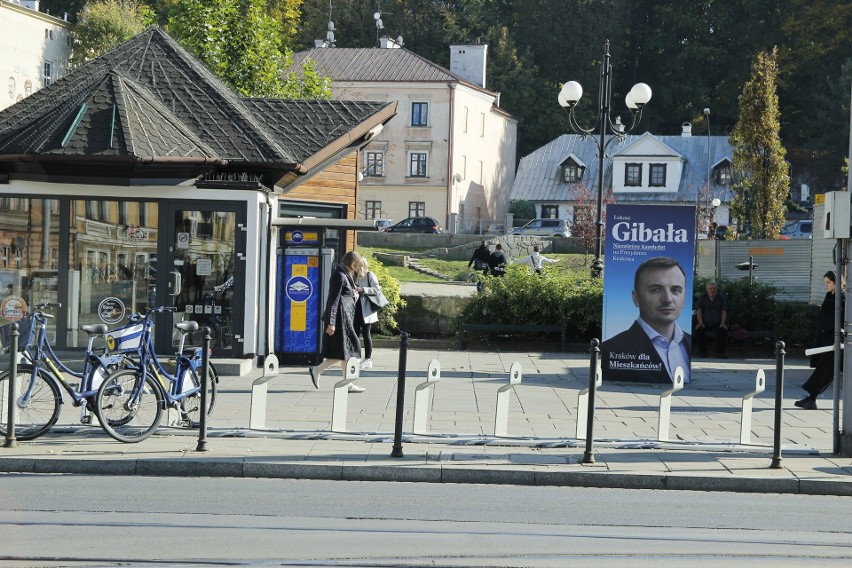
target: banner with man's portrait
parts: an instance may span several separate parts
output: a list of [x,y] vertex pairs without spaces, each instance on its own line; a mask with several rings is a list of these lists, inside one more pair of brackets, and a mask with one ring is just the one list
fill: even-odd
[[627,205],[611,204],[607,209],[603,318],[603,341],[601,347],[601,361],[604,380],[670,383],[678,366],[684,369],[684,383],[690,380],[693,269],[695,244],[695,206],[663,205]]

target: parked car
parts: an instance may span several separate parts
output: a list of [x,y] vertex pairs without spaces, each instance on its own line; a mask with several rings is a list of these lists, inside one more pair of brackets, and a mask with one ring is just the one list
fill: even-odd
[[781,229],[779,239],[783,240],[800,239],[812,239],[812,220],[796,220],[788,223]]
[[376,219],[376,226],[379,231],[385,231],[394,223],[392,219]]
[[485,228],[484,234],[489,235],[502,235],[506,234],[506,229],[505,225],[495,224],[490,224]]
[[509,234],[518,235],[531,235],[555,237],[571,237],[571,232],[566,220],[562,219],[533,219],[523,226],[510,229]]
[[386,232],[428,233],[437,234],[442,233],[442,228],[436,219],[431,217],[409,217],[400,222],[385,229]]

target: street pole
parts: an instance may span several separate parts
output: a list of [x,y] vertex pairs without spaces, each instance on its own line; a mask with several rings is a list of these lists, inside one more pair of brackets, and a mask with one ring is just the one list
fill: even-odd
[[[569,81],[563,85],[558,97],[558,103],[567,110],[569,126],[584,139],[588,137],[598,146],[598,175],[595,258],[592,264],[591,274],[595,278],[601,278],[603,271],[603,184],[605,160],[607,146],[614,140],[623,140],[639,123],[644,106],[650,101],[652,94],[650,87],[643,83],[636,83],[624,99],[631,114],[632,122],[627,128],[622,124],[619,116],[613,121],[610,113],[612,82],[612,70],[610,60],[610,42],[606,39],[604,58],[601,68],[597,119],[591,128],[584,128],[578,124],[574,111],[583,93],[582,86],[575,81]],[[609,140],[606,139],[607,132],[613,136]]]

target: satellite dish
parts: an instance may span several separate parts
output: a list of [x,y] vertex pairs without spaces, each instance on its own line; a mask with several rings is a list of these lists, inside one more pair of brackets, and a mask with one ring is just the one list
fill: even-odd
[[335,28],[334,23],[333,21],[329,21],[327,26],[329,31],[333,31]]
[[457,183],[461,182],[463,178],[462,177],[459,173],[457,173],[453,176],[453,180],[456,184]]
[[328,31],[327,34],[326,38],[329,43],[333,43],[335,40],[334,32],[332,31]]
[[375,12],[373,16],[375,20],[380,20],[381,18],[381,13],[379,12]]
[[404,44],[403,39],[404,38],[400,35],[399,35],[396,40],[397,44],[401,46]]
[[383,23],[381,19],[377,19],[376,22],[376,26],[378,30],[384,29]]

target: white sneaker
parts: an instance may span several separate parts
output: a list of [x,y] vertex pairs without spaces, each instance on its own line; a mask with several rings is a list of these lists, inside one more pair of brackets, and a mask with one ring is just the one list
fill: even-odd
[[360,365],[360,369],[364,370],[365,369],[372,369],[373,367],[371,359],[365,359],[361,361]]
[[350,383],[348,387],[348,392],[351,393],[360,393],[365,391],[366,389],[357,385],[353,383]]

